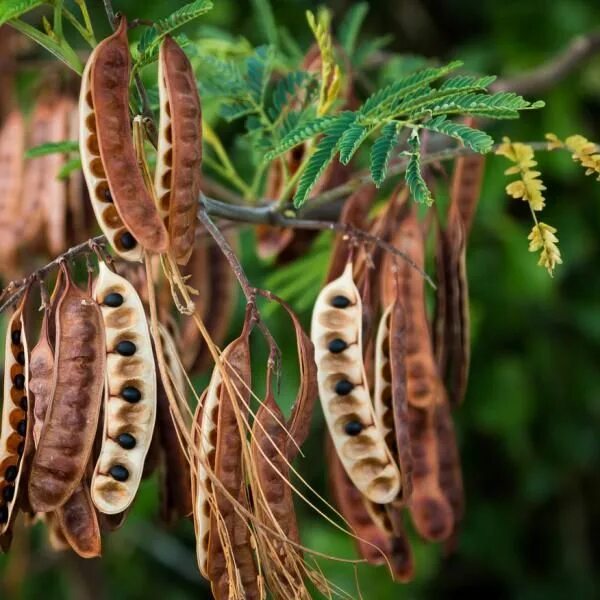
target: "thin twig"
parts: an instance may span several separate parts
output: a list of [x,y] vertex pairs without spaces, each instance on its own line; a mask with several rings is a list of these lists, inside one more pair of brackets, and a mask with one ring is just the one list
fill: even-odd
[[228,241],[209,216],[204,202],[198,212],[199,219],[211,235],[223,254],[227,260],[237,279],[248,302],[254,306],[254,312],[258,322],[257,323],[269,346],[269,357],[274,357],[275,371],[278,378],[279,376],[281,361],[281,352],[275,340],[266,325],[262,320],[255,303],[257,290],[250,283],[239,260]]
[[[60,264],[63,260],[69,260],[89,251],[91,243],[104,247],[107,243],[105,236],[100,235],[75,246],[65,252],[46,265],[35,271],[25,278],[19,281],[9,283],[5,290],[13,289],[14,291],[8,293],[5,300],[0,306],[0,313],[16,303],[24,292],[29,282],[36,278],[43,279],[45,275]],[[0,296],[0,298],[5,298],[4,291]]]
[[595,31],[583,36],[579,36],[572,40],[567,47],[548,61],[530,71],[521,74],[512,78],[500,79],[490,86],[492,91],[512,91],[524,95],[530,95],[542,93],[553,87],[562,80],[577,69],[585,62],[600,52],[600,31]]

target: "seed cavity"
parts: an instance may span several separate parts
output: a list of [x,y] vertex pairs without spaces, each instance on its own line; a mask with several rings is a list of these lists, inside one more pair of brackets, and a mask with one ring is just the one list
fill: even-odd
[[17,476],[18,472],[17,467],[14,465],[10,465],[5,471],[5,480],[9,482],[11,482],[15,480]]
[[125,250],[130,250],[134,249],[137,245],[137,241],[131,233],[127,231],[124,231],[120,238],[120,242],[122,246]]
[[3,489],[2,493],[3,499],[8,503],[10,503],[14,498],[15,489],[14,486],[7,486]]
[[344,427],[346,434],[353,437],[358,435],[362,432],[364,428],[363,424],[358,421],[353,420],[346,423]]
[[342,379],[335,384],[335,392],[337,395],[344,396],[349,394],[355,387],[353,383],[345,379]]
[[21,330],[16,329],[18,330],[13,330],[11,333],[11,340],[14,345],[20,345],[21,341]]
[[340,309],[344,309],[348,307],[350,304],[350,300],[346,296],[340,295],[336,295],[331,301],[331,305],[336,308]]
[[127,386],[122,389],[121,393],[121,397],[126,401],[130,403],[136,403],[140,401],[142,396],[140,390],[132,386]]
[[115,465],[110,468],[109,473],[114,479],[120,482],[126,481],[129,477],[129,472],[124,466],[120,465]]
[[22,419],[17,425],[16,430],[19,435],[23,437],[25,437],[27,429],[27,423],[26,419]]
[[329,342],[328,347],[329,351],[335,354],[340,353],[347,349],[348,345],[345,341],[339,338],[335,338]]
[[25,376],[20,373],[14,376],[13,383],[14,385],[17,390],[22,390],[24,389],[25,381]]
[[122,305],[124,300],[122,294],[114,292],[107,295],[104,299],[103,304],[110,307],[114,308],[118,307]]
[[129,357],[134,355],[137,349],[135,344],[128,340],[123,340],[117,344],[116,349],[117,353],[123,356]]
[[133,449],[136,445],[136,440],[132,434],[126,433],[122,433],[117,437],[117,441],[120,446],[125,449],[129,450]]

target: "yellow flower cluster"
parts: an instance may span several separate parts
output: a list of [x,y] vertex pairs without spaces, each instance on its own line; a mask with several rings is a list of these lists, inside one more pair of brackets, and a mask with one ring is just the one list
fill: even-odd
[[505,171],[505,175],[513,175],[517,174],[521,177],[507,185],[506,190],[507,194],[514,198],[523,200],[528,202],[534,222],[533,227],[528,237],[529,241],[529,252],[541,251],[538,264],[548,270],[552,277],[556,266],[563,263],[558,246],[557,230],[544,222],[538,222],[536,211],[541,211],[545,205],[545,200],[542,193],[546,188],[540,178],[541,173],[534,168],[538,165],[535,160],[533,148],[529,145],[512,141],[506,137],[495,153],[504,156],[515,164]]
[[557,229],[542,222],[538,222],[533,227],[528,237],[530,241],[529,248],[529,252],[536,252],[541,250],[541,252],[538,264],[548,270],[551,277],[557,264],[562,264],[562,260],[558,246],[558,239],[556,236]]
[[521,178],[507,185],[506,190],[507,194],[514,198],[523,200],[528,202],[533,210],[540,211],[545,207],[545,200],[542,193],[546,188],[540,178],[541,173],[533,168],[537,166],[537,161],[534,160],[534,152],[531,146],[518,142],[512,143],[509,138],[505,137],[502,143],[496,152],[499,155],[503,155],[515,164],[504,172],[507,175],[519,174]]
[[567,137],[563,142],[554,134],[550,133],[546,135],[549,150],[560,148],[565,148],[572,153],[572,158],[586,168],[585,175],[598,174],[597,180],[600,181],[600,152],[598,152],[598,146],[583,136],[577,134]]

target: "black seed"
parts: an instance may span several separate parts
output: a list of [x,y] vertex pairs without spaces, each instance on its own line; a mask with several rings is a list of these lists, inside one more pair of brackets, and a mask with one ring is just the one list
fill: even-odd
[[328,343],[328,347],[329,351],[336,354],[344,351],[349,345],[342,339],[337,338]]
[[21,342],[21,330],[13,330],[11,333],[11,340],[14,345],[19,345]]
[[136,346],[132,341],[125,340],[118,343],[116,347],[116,351],[123,356],[131,356],[135,354],[136,350]]
[[137,242],[131,233],[126,231],[121,236],[120,240],[122,245],[125,250],[131,250],[137,246]]
[[17,425],[16,430],[19,435],[23,437],[25,437],[25,436],[27,429],[27,423],[26,419],[22,419]]
[[20,400],[19,404],[20,408],[24,411],[27,411],[28,403],[27,396],[23,396]]
[[113,201],[113,199],[109,188],[107,186],[103,191],[104,200],[107,202],[112,203]]
[[12,465],[6,468],[4,476],[6,481],[11,482],[15,480],[17,476],[18,472],[16,465]]
[[336,383],[335,388],[335,394],[343,396],[347,395],[355,388],[354,384],[347,380],[343,379]]
[[109,474],[116,480],[122,482],[126,481],[129,477],[129,473],[127,469],[121,465],[115,465],[109,469]]
[[24,365],[25,363],[25,353],[22,351],[18,353],[17,357],[17,361],[20,365]]
[[25,376],[22,374],[16,374],[13,380],[14,385],[16,389],[20,390],[24,389],[25,381]]
[[350,436],[355,436],[361,433],[363,429],[363,424],[358,421],[350,421],[345,424],[344,429],[346,433]]
[[15,489],[14,486],[7,486],[2,490],[2,495],[4,499],[7,503],[9,503],[13,500],[14,496]]
[[107,295],[104,299],[103,304],[110,307],[120,307],[123,303],[123,296],[119,293],[114,292]]
[[132,403],[136,403],[141,400],[141,392],[137,388],[130,386],[123,388],[121,392],[121,397],[128,402]]
[[136,445],[136,440],[132,434],[126,433],[122,433],[117,437],[117,441],[119,445],[123,448],[128,450],[133,449]]
[[350,300],[346,297],[342,295],[338,295],[333,298],[331,302],[331,305],[336,308],[343,309],[349,306],[350,304]]
[[19,456],[22,456],[24,451],[25,445],[24,441],[20,442],[17,448],[17,452]]
[[0,505],[0,523],[2,524],[7,523],[8,519],[8,509],[5,505]]

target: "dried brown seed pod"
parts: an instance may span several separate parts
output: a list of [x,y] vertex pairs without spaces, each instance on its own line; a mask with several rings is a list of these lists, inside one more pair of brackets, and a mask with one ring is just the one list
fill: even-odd
[[[384,306],[388,306],[398,296],[406,314],[406,347],[407,398],[409,404],[422,408],[433,406],[441,384],[433,351],[425,303],[424,280],[421,274],[406,261],[400,260],[387,253],[383,263],[381,284],[382,288],[381,295]],[[403,213],[392,240],[392,244],[407,255],[420,268],[424,268],[424,237],[416,215],[414,205],[411,204]]]
[[58,302],[56,313],[56,343],[51,400],[32,465],[29,483],[29,495],[32,506],[37,512],[49,512],[63,505],[82,480],[91,452],[98,424],[106,366],[106,352],[102,316],[99,308],[89,295],[76,287],[72,281],[63,262],[62,267],[65,279],[65,287]]
[[88,486],[87,478],[84,478],[66,502],[55,512],[58,523],[65,540],[76,553],[83,558],[92,558],[101,555],[101,537],[99,524],[95,508],[92,502]]
[[170,36],[166,36],[161,44],[159,55],[159,70],[158,79],[161,112],[155,185],[160,214],[167,218],[171,250],[178,264],[187,264],[193,250],[197,221],[198,201],[201,181],[202,139],[201,105],[192,66],[184,52]]
[[374,409],[387,444],[398,465],[402,479],[401,494],[399,500],[406,502],[409,498],[412,491],[412,474],[413,464],[408,427],[405,358],[406,329],[405,316],[399,298],[384,311],[379,324],[375,346],[375,374]]
[[104,432],[101,450],[95,467],[91,488],[93,502],[102,513],[115,514],[124,511],[134,499],[141,479],[145,458],[152,439],[156,415],[156,397],[157,389],[155,365],[150,334],[143,305],[133,286],[126,279],[111,271],[102,261],[99,266],[99,275],[94,287],[94,298],[100,307],[106,339],[107,359],[104,413]]
[[[250,398],[251,380],[249,338],[251,326],[247,318],[243,333],[224,350],[221,358],[223,371],[228,379],[229,385],[217,378],[211,381],[212,390],[208,391],[202,414],[201,443],[208,437],[209,443],[214,443],[214,473],[226,492],[244,506],[248,507],[243,472],[243,456],[242,447],[245,442],[244,429],[240,430],[237,416],[247,416]],[[214,503],[211,507],[206,566],[206,570],[216,600],[223,600],[229,597],[230,587],[240,584],[247,598],[259,598],[258,575],[251,546],[250,533],[246,519],[237,512],[235,506],[218,486],[213,486]],[[201,444],[201,456],[205,465],[212,465],[211,454],[204,454],[205,446]],[[199,486],[196,498],[201,498],[207,488],[201,481],[201,470],[199,469]],[[230,579],[229,564],[235,560],[236,581]],[[228,388],[236,395],[231,398]],[[204,544],[204,539],[198,539],[199,544]]]
[[[40,242],[46,238],[48,251],[53,255],[61,253],[66,247],[66,183],[56,177],[65,162],[65,155],[58,153],[52,153],[42,156],[28,159],[25,168],[19,230],[21,248],[44,247]],[[63,141],[67,134],[67,115],[66,108],[59,97],[53,94],[43,94],[35,104],[29,126],[30,130],[29,146],[33,147],[46,143]]]
[[388,449],[373,410],[362,357],[362,302],[352,276],[352,263],[348,263],[342,276],[329,283],[319,294],[313,312],[311,335],[315,348],[315,357],[318,373],[319,393],[326,421],[337,452],[352,482],[371,501],[382,504],[390,502],[400,494],[401,479],[399,471]]
[[445,392],[438,399],[435,409],[434,417],[437,439],[439,472],[438,479],[440,488],[452,508],[454,524],[453,536],[457,534],[457,529],[464,516],[464,494],[460,459],[450,407]]
[[327,435],[326,451],[331,492],[339,510],[354,532],[359,555],[371,564],[382,565],[389,561],[395,579],[402,582],[410,581],[415,573],[411,548],[405,533],[402,531],[398,534],[390,534],[391,524],[383,529],[373,521],[372,515],[367,508],[367,503],[373,505],[366,500],[349,478],[333,447],[331,439]]
[[[165,390],[159,376],[158,381],[156,430],[159,442],[162,466],[160,477],[161,486],[160,491],[161,500],[160,505],[161,518],[165,522],[169,523],[191,514],[193,510],[191,492],[191,483],[190,466],[183,450]],[[187,387],[186,378],[178,359],[175,341],[167,329],[159,323],[159,333],[161,338],[165,364],[172,377],[172,386],[185,396]],[[188,408],[183,406],[181,411],[184,416],[188,414]]]
[[123,17],[115,33],[98,44],[90,56],[82,77],[79,108],[80,112],[80,149],[83,170],[98,223],[119,255],[128,260],[141,260],[142,248],[158,253],[166,252],[169,244],[167,231],[144,181],[134,150],[129,113],[129,84],[130,62],[126,21]]
[[29,375],[29,357],[23,313],[27,298],[26,294],[10,319],[7,328],[5,344],[4,373],[4,397],[0,435],[0,535],[4,535],[13,521],[19,501],[21,480],[31,440],[31,423],[28,393]]
[[414,463],[413,476],[413,492],[409,503],[409,507],[416,529],[423,538],[432,541],[439,541],[447,539],[451,534],[454,526],[453,513],[449,503],[440,487],[439,480],[440,470],[438,440],[434,423],[435,407],[431,406],[422,409],[410,405],[408,410],[412,451]]
[[6,274],[15,269],[16,252],[20,241],[14,225],[21,216],[19,208],[23,179],[25,141],[25,124],[21,112],[13,111],[6,118],[0,131],[0,261]]

